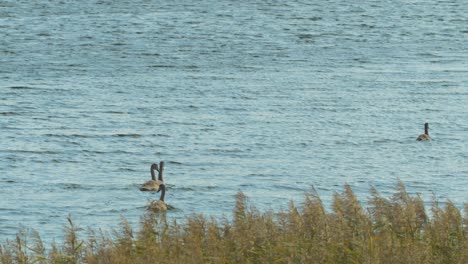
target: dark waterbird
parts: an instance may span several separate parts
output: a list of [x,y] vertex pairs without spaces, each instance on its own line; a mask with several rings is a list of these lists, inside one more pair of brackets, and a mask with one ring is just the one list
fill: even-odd
[[157,192],[161,192],[161,194],[159,200],[154,200],[147,206],[147,210],[154,211],[165,211],[168,209],[168,205],[164,202],[165,192],[166,189],[164,184],[160,184],[162,185],[159,185],[159,191]]
[[[161,161],[159,166],[159,168],[157,164],[152,164],[150,169],[151,175],[152,180],[147,181],[140,186],[140,191],[157,191],[159,190],[159,186],[164,183],[163,180],[163,173],[164,163],[165,162]],[[156,181],[154,170],[158,171],[158,178]]]
[[425,132],[424,133],[424,134],[419,135],[417,138],[418,141],[428,141],[432,140],[431,137],[430,137],[428,132],[429,128],[429,124],[426,122],[424,125]]

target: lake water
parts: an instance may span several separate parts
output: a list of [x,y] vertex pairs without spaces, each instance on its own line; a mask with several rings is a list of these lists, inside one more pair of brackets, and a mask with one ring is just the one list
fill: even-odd
[[[61,238],[67,214],[80,226],[108,229],[117,226],[121,215],[136,225],[149,199],[160,195],[140,192],[137,186],[150,178],[150,164],[165,160],[166,201],[177,209],[167,212],[169,219],[182,219],[197,212],[218,217],[231,215],[236,193],[241,189],[260,210],[285,208],[291,198],[299,204],[313,185],[326,204],[330,204],[334,191],[341,191],[345,183],[349,183],[363,202],[368,199],[370,186],[374,186],[385,196],[390,196],[399,178],[412,194],[419,193],[429,205],[433,195],[442,200],[450,199],[460,208],[468,199],[468,108],[468,6],[463,0],[437,1],[295,1],[105,1],[19,1],[7,0],[0,3],[0,240],[13,238],[21,225],[38,230],[45,239]],[[430,123],[431,142],[416,142],[425,121]]]

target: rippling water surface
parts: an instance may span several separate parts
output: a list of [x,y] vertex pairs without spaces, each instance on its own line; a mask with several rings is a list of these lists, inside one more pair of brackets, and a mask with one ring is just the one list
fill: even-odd
[[[60,237],[68,213],[81,226],[109,228],[118,225],[120,215],[137,224],[149,198],[157,195],[137,191],[139,184],[150,178],[149,168],[152,162],[166,161],[165,178],[168,185],[167,202],[176,208],[167,215],[177,220],[196,212],[219,217],[232,213],[235,192],[242,190],[263,210],[285,208],[291,198],[299,203],[313,184],[328,205],[334,192],[348,182],[362,200],[366,200],[372,184],[385,195],[389,195],[398,179],[403,181],[411,193],[420,193],[429,204],[434,192],[441,200],[450,199],[460,206],[467,201],[468,180],[467,149],[468,121],[468,89],[467,6],[465,1],[365,1],[226,1],[43,1],[0,1],[0,239],[12,238],[21,224],[37,230],[48,239]],[[415,142],[426,121],[430,122],[432,142]]]

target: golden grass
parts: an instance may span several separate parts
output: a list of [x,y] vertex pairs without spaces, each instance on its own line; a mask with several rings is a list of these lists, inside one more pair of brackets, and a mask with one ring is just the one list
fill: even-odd
[[38,233],[21,231],[13,241],[6,241],[0,248],[0,263],[159,263],[367,263],[371,264],[390,263],[468,263],[468,203],[464,205],[465,216],[449,200],[441,207],[437,201],[433,201],[430,215],[426,211],[422,199],[408,194],[403,184],[399,183],[393,196],[385,199],[373,187],[367,208],[363,208],[350,187],[345,184],[343,192],[334,194],[331,213],[326,211],[320,198],[314,190],[306,194],[304,205],[298,208],[291,201],[288,209],[278,212],[259,212],[240,191],[237,195],[232,220],[225,219],[220,221],[200,215],[189,216],[183,225],[168,221],[165,214],[145,214],[137,231],[133,229],[125,219],[121,220],[120,229],[110,234],[90,229],[87,238],[82,239],[77,236],[77,228],[69,217],[63,245],[52,245],[47,251]]

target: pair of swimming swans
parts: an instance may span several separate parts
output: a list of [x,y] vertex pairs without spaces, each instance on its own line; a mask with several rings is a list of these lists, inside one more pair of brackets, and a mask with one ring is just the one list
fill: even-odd
[[[164,183],[163,178],[164,161],[161,161],[159,166],[159,168],[157,164],[152,164],[150,169],[151,175],[152,180],[147,181],[140,186],[140,191],[157,191],[158,193],[160,185]],[[156,181],[155,174],[154,170],[158,171],[158,178]]]
[[[159,165],[155,164],[152,164],[150,168],[151,176],[151,180],[147,181],[140,186],[140,191],[152,191],[161,192],[159,200],[155,200],[151,201],[149,205],[147,206],[147,210],[154,211],[165,211],[168,209],[168,205],[164,201],[165,194],[166,188],[163,179],[163,175],[164,163],[162,160]],[[158,171],[158,179],[156,180],[155,174],[154,170]]]

